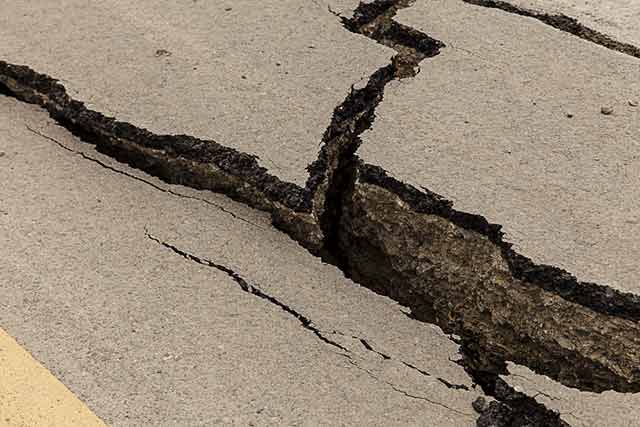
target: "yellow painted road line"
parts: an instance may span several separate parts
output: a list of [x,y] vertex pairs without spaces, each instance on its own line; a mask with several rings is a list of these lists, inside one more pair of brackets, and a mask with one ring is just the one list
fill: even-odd
[[0,427],[107,427],[104,423],[83,404],[79,399],[26,351],[0,327]]

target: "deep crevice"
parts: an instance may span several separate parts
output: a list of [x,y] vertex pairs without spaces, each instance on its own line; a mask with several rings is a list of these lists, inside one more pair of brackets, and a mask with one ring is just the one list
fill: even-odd
[[4,84],[0,80],[0,95],[10,97],[15,98],[15,94]]
[[101,151],[119,160],[157,176],[163,176],[174,182],[181,180],[163,172],[157,164],[150,164],[149,159],[141,156],[135,158],[118,146],[118,142],[128,141],[141,147],[161,151],[172,157],[177,157],[194,162],[214,165],[231,176],[240,178],[253,185],[271,199],[279,202],[293,209],[311,209],[304,204],[303,189],[269,174],[266,169],[258,164],[257,157],[223,146],[212,140],[204,140],[186,135],[159,135],[125,122],[121,122],[85,107],[83,103],[69,97],[65,88],[52,78],[38,73],[25,66],[16,66],[0,60],[0,81],[11,96],[27,102],[37,104],[47,109],[53,119],[85,141],[94,145]]
[[[317,160],[308,167],[310,176],[306,187],[311,195],[315,195],[321,206],[315,208],[324,237],[321,254],[325,260],[343,268],[346,264],[339,248],[338,224],[344,208],[345,197],[352,191],[356,178],[357,159],[355,155],[361,143],[360,135],[372,126],[375,119],[375,111],[383,98],[385,88],[392,80],[413,77],[417,74],[417,67],[423,59],[438,55],[444,43],[414,29],[396,23],[393,19],[399,9],[409,7],[413,0],[378,0],[370,3],[360,3],[351,19],[339,16],[345,28],[354,33],[368,37],[383,45],[393,48],[397,53],[392,59],[390,64],[375,71],[370,77],[364,88],[352,90],[343,103],[334,110],[331,122],[324,134],[322,142],[323,146]],[[319,188],[322,192],[322,197],[317,198]]]
[[465,2],[473,5],[491,8],[499,9],[509,13],[536,19],[550,26],[606,48],[638,58],[640,58],[640,48],[628,43],[621,42],[607,35],[592,29],[579,22],[577,19],[561,14],[549,14],[513,5],[505,1],[497,0],[462,0]]
[[327,187],[323,189],[324,199],[322,209],[319,215],[319,222],[324,236],[322,254],[326,261],[331,262],[340,267],[344,266],[345,260],[341,258],[338,248],[338,230],[336,226],[343,211],[344,196],[351,191],[356,178],[356,165],[355,154],[361,143],[360,134],[370,128],[375,118],[375,109],[382,100],[385,86],[395,77],[395,66],[389,65],[378,70],[372,75],[364,88],[352,91],[343,103],[335,109],[331,123],[324,135],[322,148],[318,160],[311,165],[309,169],[311,174],[308,187],[315,193],[319,189],[321,184]]
[[362,163],[359,168],[359,178],[362,182],[374,185],[391,191],[410,206],[412,210],[419,213],[436,215],[464,229],[476,232],[486,237],[500,249],[509,264],[514,277],[535,285],[566,300],[580,305],[602,314],[640,322],[640,296],[619,291],[610,287],[589,282],[582,282],[569,272],[554,266],[536,264],[529,258],[517,253],[512,249],[513,245],[505,240],[501,225],[491,223],[482,215],[472,214],[454,209],[451,201],[425,188],[421,191],[388,175],[385,170],[377,166]]
[[304,245],[310,252],[317,254],[321,245],[321,232],[311,213],[311,199],[307,194],[307,190],[295,184],[282,181],[259,165],[256,157],[219,144],[215,141],[199,139],[188,135],[158,135],[146,130],[86,108],[83,103],[73,99],[67,94],[66,89],[53,78],[36,72],[27,66],[10,64],[0,59],[0,88],[4,93],[21,101],[38,105],[46,109],[52,119],[85,142],[96,146],[96,150],[132,167],[142,170],[170,184],[184,185],[200,190],[208,190],[216,192],[254,208],[270,213],[274,225]]

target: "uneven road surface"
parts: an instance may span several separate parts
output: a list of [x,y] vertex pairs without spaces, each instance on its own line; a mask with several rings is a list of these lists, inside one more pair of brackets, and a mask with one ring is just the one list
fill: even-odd
[[640,420],[640,242],[640,30],[640,9],[623,1],[515,0],[312,0],[207,2],[203,0],[81,1],[0,1],[0,280],[0,426],[418,425],[449,426],[633,426]]

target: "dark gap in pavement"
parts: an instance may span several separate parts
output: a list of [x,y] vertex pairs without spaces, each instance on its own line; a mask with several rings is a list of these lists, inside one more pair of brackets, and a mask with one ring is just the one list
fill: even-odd
[[336,227],[344,209],[343,204],[346,195],[350,193],[356,180],[357,158],[355,154],[362,142],[359,135],[371,128],[375,119],[375,110],[382,100],[386,86],[393,80],[414,77],[417,73],[419,63],[424,59],[438,55],[444,43],[414,29],[397,24],[393,19],[399,9],[409,7],[413,2],[409,0],[379,0],[369,3],[360,3],[351,18],[339,17],[345,28],[354,33],[362,35],[394,49],[398,53],[392,57],[390,64],[375,71],[370,77],[366,85],[360,89],[352,89],[348,96],[334,111],[330,124],[324,134],[322,141],[323,145],[317,160],[308,167],[310,176],[306,187],[315,198],[314,209],[324,236],[321,254],[324,260],[332,263],[343,269],[347,261],[341,254],[339,247],[339,227]]
[[508,2],[500,0],[462,0],[466,3],[483,7],[499,9],[506,12],[536,19],[550,26],[606,48],[638,58],[640,58],[640,48],[628,43],[621,42],[607,35],[592,29],[579,22],[577,19],[561,14],[549,14],[514,5]]

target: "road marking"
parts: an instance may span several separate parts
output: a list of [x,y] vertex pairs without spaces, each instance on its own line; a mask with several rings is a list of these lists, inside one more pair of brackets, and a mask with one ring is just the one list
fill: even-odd
[[0,328],[0,427],[62,427],[71,426],[94,427],[106,427],[105,423],[94,414],[68,389],[26,351],[10,336]]

